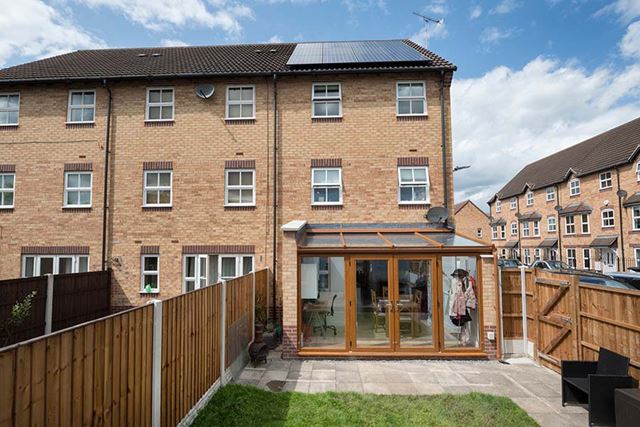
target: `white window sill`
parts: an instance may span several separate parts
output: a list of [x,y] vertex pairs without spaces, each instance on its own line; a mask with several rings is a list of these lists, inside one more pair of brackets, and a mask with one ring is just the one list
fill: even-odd
[[426,113],[422,114],[396,114],[397,117],[428,117],[428,114]]
[[314,206],[343,206],[343,202],[327,203],[315,202],[310,205]]
[[68,121],[64,123],[68,125],[86,124],[95,124],[95,121]]
[[64,205],[63,208],[66,209],[87,209],[92,208],[92,205],[90,204],[88,205]]
[[312,119],[328,119],[343,118],[343,115],[339,114],[341,115],[335,115],[319,116],[311,115]]
[[2,205],[1,207],[0,205],[0,210],[5,209],[14,209],[14,205]]
[[430,201],[426,200],[424,201],[410,201],[412,202],[402,201],[398,202],[399,205],[421,205],[430,204]]
[[152,290],[148,292],[144,290],[140,290],[139,294],[140,293],[142,295],[156,295],[160,293],[160,291],[158,290]]
[[600,228],[604,229],[608,229],[615,228],[615,225],[611,226],[603,226]]
[[172,208],[172,204],[154,204],[150,205],[146,204],[144,204],[143,203],[142,208]]
[[147,123],[163,123],[172,122],[176,121],[172,118],[173,119],[145,119],[144,122]]
[[20,124],[18,123],[8,123],[4,124],[0,124],[0,127],[16,127]]
[[228,203],[223,205],[225,206],[223,207],[254,207],[257,205],[254,203],[247,204],[237,203]]
[[225,117],[225,120],[228,121],[232,121],[249,120],[254,120],[257,118],[254,116],[250,117],[237,117],[233,118],[229,117]]

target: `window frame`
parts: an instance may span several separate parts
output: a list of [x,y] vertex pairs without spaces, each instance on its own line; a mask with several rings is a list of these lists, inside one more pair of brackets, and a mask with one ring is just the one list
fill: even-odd
[[[250,169],[245,168],[241,169],[225,169],[224,188],[224,207],[252,206],[256,206],[256,173],[255,169],[249,168]],[[234,203],[228,201],[229,190],[240,190],[240,202]],[[230,186],[229,181],[229,173],[236,172],[240,173],[240,184]],[[246,190],[251,188],[252,192],[252,202],[242,202],[242,190]],[[250,171],[252,175],[252,185],[248,185],[242,184],[242,173],[249,173]]]
[[[583,268],[587,270],[591,270],[592,264],[591,249],[589,248],[583,248],[582,251],[583,264]],[[589,264],[587,267],[587,259]]]
[[634,252],[635,260],[636,267],[640,267],[640,249],[639,247],[635,247],[637,248],[634,248]]
[[530,248],[524,248],[523,254],[524,256],[524,264],[529,265],[531,264],[531,252]]
[[[428,166],[397,166],[398,188],[397,200],[399,205],[419,205],[430,204],[430,187],[429,170]],[[403,187],[418,187],[420,186],[425,186],[425,200],[415,201],[417,200],[405,201],[401,201],[401,191]],[[401,170],[412,170],[413,181],[410,183],[402,183],[401,178]],[[425,173],[425,182],[415,180],[415,169],[424,169]],[[412,192],[412,198],[413,196],[413,190]]]
[[[67,116],[67,124],[91,124],[95,123],[96,110],[97,100],[97,94],[95,89],[86,90],[80,89],[71,89],[68,93]],[[71,118],[72,108],[81,109],[83,110],[91,108],[93,111],[93,120],[87,121],[83,120],[77,121],[73,121]],[[93,93],[93,104],[82,104],[78,106],[72,106],[72,98],[74,93],[82,93],[82,98],[84,103],[84,94],[89,93]]]
[[498,240],[498,227],[497,225],[493,225],[492,228],[492,240]]
[[556,200],[556,194],[555,187],[547,187],[546,190],[546,200],[547,202]]
[[[569,191],[570,197],[576,196],[580,195],[581,191],[580,186],[580,179],[578,178],[574,178],[569,181]],[[576,184],[575,186],[573,185]]]
[[[575,216],[573,215],[569,215],[564,217],[565,219],[565,235],[576,235],[576,229]],[[573,232],[569,232],[569,226],[573,227]],[[572,219],[571,223],[567,222],[570,217]]]
[[511,236],[517,236],[518,234],[518,225],[516,221],[512,221],[511,224],[511,233],[510,231]]
[[501,202],[500,200],[496,200],[495,208],[495,212],[498,213],[502,212],[501,211]]
[[[567,248],[567,263],[569,267],[574,269],[577,268],[577,250],[574,248]],[[572,250],[573,256],[574,257],[569,256]]]
[[[144,170],[143,177],[143,207],[148,208],[163,208],[172,207],[173,203],[173,169],[151,169],[149,170]],[[170,195],[170,199],[169,203],[160,203],[160,199],[158,196],[158,203],[147,203],[147,196],[146,198],[147,191],[160,191],[167,190],[167,186],[161,186],[159,176],[158,177],[158,185],[154,186],[147,186],[147,175],[152,173],[169,173],[170,178],[170,182],[168,188]]]
[[[606,208],[608,209],[603,209],[601,212],[601,227],[604,228],[614,228],[615,226],[615,213],[614,209],[610,208]],[[605,212],[611,214],[610,218],[605,218]],[[610,220],[612,224],[608,225],[604,222],[607,221]],[[632,214],[633,216],[633,211]]]
[[6,108],[0,108],[0,112],[17,112],[18,118],[16,123],[3,123],[5,124],[0,123],[0,127],[6,127],[19,126],[20,122],[21,95],[21,92],[0,92],[0,97],[5,96],[9,97],[18,95],[18,105],[17,109],[13,109],[8,107]]
[[[640,205],[636,205],[631,207],[632,227],[632,231],[636,231],[640,230]],[[637,220],[638,222],[635,221]]]
[[[342,167],[311,167],[311,202],[312,206],[338,206],[343,204],[343,190],[342,171]],[[335,202],[315,202],[315,191],[316,187],[319,188],[338,188],[339,192],[339,201]],[[327,172],[331,170],[338,170],[338,178],[339,184],[337,185],[333,184],[321,183],[316,184],[314,181],[315,179],[315,172],[321,170]]]
[[[550,215],[548,216],[547,217],[547,232],[557,232],[557,220],[555,216],[554,215]],[[548,220],[553,219],[553,223],[548,222],[550,221]]]
[[[427,103],[427,85],[426,80],[411,80],[407,81],[396,81],[396,117],[421,117],[428,116]],[[411,101],[418,100],[423,100],[423,113],[413,113],[401,114],[399,110],[400,100],[405,101],[409,100],[411,105]],[[411,96],[399,96],[399,88],[401,84],[409,84],[410,86],[414,84],[421,84],[423,88],[423,97]],[[410,109],[412,110],[412,106]]]
[[[16,172],[2,172],[0,175],[0,182],[4,182],[4,177],[11,175],[13,178],[13,186],[11,189],[0,187],[0,209],[12,209],[15,207],[16,187]],[[2,204],[4,199],[4,193],[12,193],[12,201],[13,201],[11,205],[6,205]]]
[[506,225],[501,225],[500,228],[500,239],[502,240],[506,240]]
[[[21,272],[20,277],[24,278],[27,277],[41,277],[40,271],[41,267],[40,262],[41,258],[53,258],[53,274],[66,274],[59,272],[59,258],[72,258],[72,273],[79,273],[80,259],[85,257],[87,260],[87,272],[90,271],[90,254],[26,254],[21,256]],[[33,269],[34,267],[33,276],[25,276],[26,268],[26,262],[29,257],[34,259]]]
[[532,191],[528,191],[526,195],[526,205],[529,206],[533,206],[534,202],[534,194]]
[[[252,269],[248,274],[255,271],[255,254],[218,254],[218,276],[219,280],[231,280],[238,277],[245,275],[243,271],[244,267],[243,263],[245,258],[251,258],[252,262]],[[227,259],[230,258],[235,258],[235,276],[223,276],[222,261],[223,259]]]
[[[64,171],[64,193],[63,207],[71,209],[84,209],[92,207],[92,203],[93,172],[91,171]],[[79,187],[69,188],[68,183],[69,175],[86,175],[87,173],[90,177],[90,182],[89,187]],[[68,196],[69,192],[81,192],[84,191],[89,191],[89,204],[68,204]]]
[[[613,187],[612,175],[612,171],[606,171],[599,174],[599,189],[602,190],[609,189]],[[606,176],[608,173],[608,179]],[[606,184],[607,182],[608,180],[608,185]],[[605,176],[604,180],[603,176]]]
[[517,198],[513,197],[510,200],[510,210],[516,210],[517,208]]
[[532,229],[533,229],[533,236],[535,237],[539,237],[540,235],[540,221],[538,220],[534,220]]
[[[580,214],[580,234],[590,234],[590,223],[589,214]],[[586,229],[585,227],[586,224]]]
[[[318,118],[322,119],[327,118],[343,118],[342,97],[342,86],[341,82],[313,82],[311,89],[311,118]],[[316,103],[325,103],[334,102],[338,101],[338,115],[315,115],[315,107]],[[328,86],[331,85],[338,85],[338,97],[322,96],[316,97],[315,90],[316,86]]]
[[639,160],[636,164],[636,169],[635,167],[636,175],[636,181],[639,182],[640,182],[640,162]]
[[[145,114],[145,122],[168,122],[175,121],[175,88],[171,86],[164,86],[160,87],[146,87]],[[161,111],[160,118],[156,119],[149,119],[149,111],[150,107],[161,107]],[[150,91],[160,90],[160,102],[151,103],[149,99]],[[172,109],[172,114],[170,119],[162,119],[162,107],[167,107],[170,105]],[[162,101],[162,91],[172,90],[172,99],[170,103]]]
[[[225,120],[255,120],[256,116],[256,86],[253,84],[234,84],[230,85],[227,85],[225,91]],[[245,88],[252,88],[252,99],[250,102],[252,106],[252,113],[251,117],[229,117],[229,105],[248,105],[250,101],[236,100],[229,100],[229,93],[231,89],[242,89]],[[242,106],[240,110],[242,114]]]
[[530,237],[530,230],[529,223],[528,221],[524,221],[522,224],[522,237]]
[[[140,260],[141,260],[140,269],[140,293],[151,294],[158,294],[160,291],[160,254],[142,254]],[[156,275],[157,279],[156,283],[157,285],[155,289],[153,287],[148,293],[145,289],[144,280],[146,275]],[[145,258],[157,258],[157,270],[145,270]]]

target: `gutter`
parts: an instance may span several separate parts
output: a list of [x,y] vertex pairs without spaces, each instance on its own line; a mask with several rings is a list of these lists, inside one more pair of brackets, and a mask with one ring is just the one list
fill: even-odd
[[440,70],[440,101],[441,119],[442,157],[443,164],[442,168],[443,172],[444,207],[448,213],[449,192],[448,174],[447,161],[447,145],[446,122],[444,92],[444,84],[445,74],[444,70]]
[[272,244],[273,248],[272,259],[272,292],[273,318],[274,324],[276,319],[277,289],[276,285],[277,281],[276,277],[277,267],[277,195],[278,173],[278,168],[277,164],[278,158],[277,131],[277,74],[273,73],[273,84],[272,88],[273,92],[273,193],[272,208],[273,212],[272,225]]
[[623,197],[626,197],[626,192],[621,189],[619,168],[617,167],[614,169],[616,170],[617,184],[618,190],[616,194],[618,198],[619,222],[619,232],[621,253],[622,265],[622,271],[626,270],[625,248],[624,244],[623,221]]
[[107,234],[107,213],[108,191],[109,167],[110,143],[110,127],[112,108],[112,92],[105,79],[103,81],[103,85],[106,89],[108,93],[108,103],[106,120],[105,143],[104,178],[102,216],[102,252],[101,265],[103,271],[107,269],[106,254]]

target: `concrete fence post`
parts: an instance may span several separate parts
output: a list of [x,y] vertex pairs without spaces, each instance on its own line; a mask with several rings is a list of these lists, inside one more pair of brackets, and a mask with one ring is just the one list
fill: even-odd
[[501,358],[504,358],[505,351],[504,338],[504,333],[503,310],[502,285],[502,267],[497,266],[498,275],[497,279],[498,285],[498,302],[499,306],[498,308],[499,316],[500,338],[499,336],[500,342],[500,352]]
[[255,271],[253,272],[252,273],[252,312],[251,314],[252,324],[250,325],[252,333],[252,336],[250,344],[254,343],[255,337],[255,325],[256,321],[255,317],[256,309],[256,275]]
[[528,330],[527,307],[526,282],[526,268],[524,265],[520,267],[521,291],[521,296],[523,331],[523,351],[527,356],[529,355],[528,348]]
[[152,360],[152,427],[159,427],[161,423],[161,400],[162,368],[161,364],[162,348],[162,300],[153,300],[148,303],[153,304],[153,337]]
[[46,300],[45,307],[45,327],[44,334],[46,335],[52,333],[53,301],[53,286],[54,278],[53,274],[46,274],[47,282]]
[[219,335],[220,337],[220,374],[221,384],[224,385],[225,384],[226,362],[226,289],[227,285],[225,280],[221,280],[221,294],[220,303],[221,317],[220,326],[221,330]]

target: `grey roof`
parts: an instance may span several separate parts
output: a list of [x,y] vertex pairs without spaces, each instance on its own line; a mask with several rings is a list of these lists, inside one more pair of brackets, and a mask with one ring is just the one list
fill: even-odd
[[552,248],[556,246],[557,246],[558,240],[557,238],[545,238],[538,246],[538,248]]
[[626,207],[632,206],[640,204],[640,192],[636,192],[626,198],[623,204]]
[[565,216],[579,214],[588,214],[592,212],[592,207],[584,202],[576,202],[572,203],[561,209],[558,212],[560,216]]
[[518,242],[517,240],[513,241],[509,241],[505,244],[505,248],[512,249],[517,247],[519,243]]
[[597,236],[590,244],[591,247],[610,247],[616,244],[617,240],[617,236],[615,235],[606,235],[604,236]]
[[506,220],[502,218],[490,218],[490,224],[491,226],[506,225]]
[[[306,65],[302,67],[286,65],[297,45],[290,43],[170,47],[82,50],[11,67],[0,70],[0,84],[41,81],[66,81],[114,79],[148,79],[227,75],[258,75],[332,72],[372,72],[426,70],[441,70],[456,71],[456,66],[443,58],[409,40],[397,40],[393,41],[368,41],[372,49],[381,49],[390,43],[414,51],[421,60],[399,62],[390,60],[386,61],[345,63],[341,62]],[[328,45],[348,44],[352,42],[327,42]]]
[[287,62],[289,66],[349,63],[414,62],[430,62],[431,59],[399,40],[386,40],[374,41],[368,40],[366,41],[332,42],[322,42],[300,43],[295,47],[294,51]]
[[629,122],[530,164],[526,166],[507,183],[490,201],[496,198],[503,199],[518,195],[526,191],[527,187],[535,190],[564,182],[573,173],[579,177],[631,162],[637,153],[640,143],[640,117]]
[[531,221],[538,220],[542,219],[542,215],[540,213],[533,211],[529,211],[531,212],[527,212],[520,214],[517,219],[521,222]]

